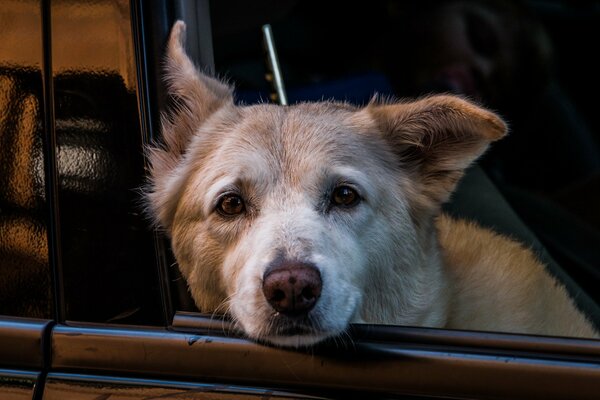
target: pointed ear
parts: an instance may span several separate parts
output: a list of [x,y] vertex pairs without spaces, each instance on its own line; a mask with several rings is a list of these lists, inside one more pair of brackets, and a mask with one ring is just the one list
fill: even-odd
[[467,167],[486,151],[490,143],[503,137],[507,131],[507,126],[499,116],[468,101],[455,96],[439,95],[424,98],[415,102],[379,105],[371,103],[367,108],[380,128],[386,140],[397,154],[401,167],[406,170],[415,182],[421,208],[436,209],[447,200]]
[[161,140],[146,149],[150,165],[149,174],[149,182],[145,194],[148,211],[156,223],[166,229],[170,227],[179,195],[186,177],[181,170],[181,161],[193,137],[198,134],[200,128],[216,111],[228,106],[233,110],[233,89],[225,84],[200,72],[184,51],[185,24],[178,20],[174,25],[167,43],[165,63],[165,78],[168,94],[174,102],[169,110],[161,115]]
[[163,140],[169,145],[173,144],[173,150],[177,149],[182,150],[192,134],[209,116],[224,105],[233,103],[232,88],[218,80],[201,73],[187,55],[184,48],[186,26],[183,21],[177,21],[173,27],[167,44],[165,64],[165,78],[168,94],[173,97],[176,105],[165,122],[172,122],[163,127]]

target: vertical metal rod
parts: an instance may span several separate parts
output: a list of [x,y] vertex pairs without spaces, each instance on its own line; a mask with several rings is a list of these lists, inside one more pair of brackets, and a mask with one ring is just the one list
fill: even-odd
[[287,97],[282,76],[275,45],[271,25],[267,24],[262,26],[263,38],[265,47],[267,54],[267,60],[271,75],[267,75],[267,80],[271,81],[275,89],[277,98],[272,100],[277,100],[280,105],[288,105]]
[[43,137],[45,184],[45,195],[49,217],[47,229],[49,256],[49,265],[51,269],[51,276],[53,292],[55,318],[58,323],[64,323],[66,319],[66,312],[63,279],[64,278],[62,260],[59,202],[59,183],[57,163],[57,144],[55,126],[55,112],[53,78],[52,57],[51,0],[41,0],[43,60],[42,65],[43,112],[44,116],[43,125],[44,132]]

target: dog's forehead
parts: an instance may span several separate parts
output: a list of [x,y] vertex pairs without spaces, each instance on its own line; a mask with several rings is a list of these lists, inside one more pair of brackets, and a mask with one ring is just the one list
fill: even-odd
[[302,187],[302,190],[317,190],[332,179],[345,179],[356,180],[365,173],[378,177],[386,175],[393,158],[393,153],[381,135],[377,134],[375,123],[357,108],[343,104],[329,103],[307,103],[285,107],[265,104],[242,107],[237,107],[235,122],[229,123],[217,130],[218,122],[205,130],[211,136],[212,150],[206,159],[199,158],[198,168],[193,169],[198,185],[213,188],[218,191],[224,186],[232,185],[245,187],[255,193],[265,193],[278,190],[281,185]]
[[285,107],[270,105],[260,105],[247,107],[243,109],[241,121],[237,127],[233,145],[239,150],[244,149],[251,151],[268,152],[282,161],[286,160],[296,162],[306,159],[314,159],[323,156],[337,159],[350,157],[362,152],[357,150],[372,138],[366,137],[368,132],[374,128],[368,120],[357,118],[358,109],[347,104],[325,102],[327,103],[306,103]]

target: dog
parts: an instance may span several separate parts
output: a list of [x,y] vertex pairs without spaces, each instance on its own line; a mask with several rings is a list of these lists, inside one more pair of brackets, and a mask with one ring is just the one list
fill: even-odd
[[185,26],[180,20],[173,26],[167,46],[166,83],[175,105],[162,118],[162,142],[149,148],[150,174],[146,197],[153,220],[168,233],[177,262],[199,310],[229,314],[237,327],[253,340],[278,346],[296,347],[313,345],[325,339],[343,334],[350,323],[388,324],[585,337],[597,336],[597,332],[561,286],[525,246],[470,222],[452,219],[441,212],[441,205],[447,201],[466,168],[507,132],[507,126],[497,115],[465,99],[447,95],[430,96],[410,102],[372,102],[363,108],[331,101],[283,106],[268,104],[235,106],[232,87],[198,71],[183,49]]

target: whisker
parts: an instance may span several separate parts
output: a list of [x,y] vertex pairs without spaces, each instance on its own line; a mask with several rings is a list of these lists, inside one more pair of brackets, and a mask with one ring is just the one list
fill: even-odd
[[[231,313],[231,300],[236,293],[235,293],[228,296],[216,306],[211,315],[210,320],[212,321],[216,320],[218,315],[221,323],[221,331],[225,336],[227,333],[227,328],[226,319],[222,316],[228,315],[231,319],[233,327],[234,325],[235,327],[237,318]],[[222,313],[218,312],[222,310],[224,311]]]

